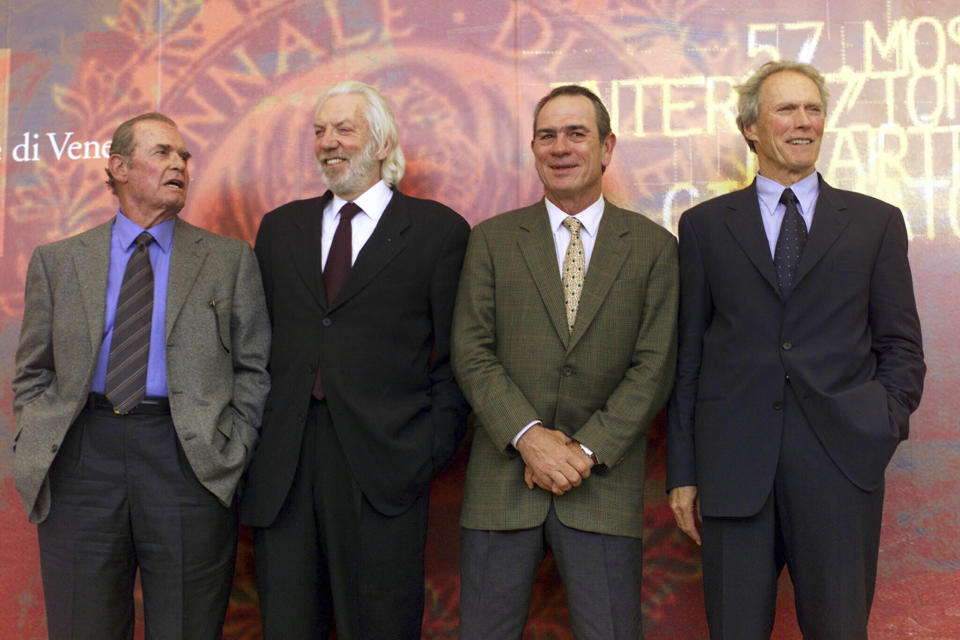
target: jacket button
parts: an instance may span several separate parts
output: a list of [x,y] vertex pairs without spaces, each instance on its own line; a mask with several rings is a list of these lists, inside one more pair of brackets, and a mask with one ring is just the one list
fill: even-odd
[[787,341],[782,344],[782,348],[787,351],[791,350],[793,346],[791,342]]
[[572,367],[566,366],[563,370],[563,374],[566,376],[570,376],[574,373]]
[[773,404],[773,409],[778,411],[783,409],[783,402],[781,401],[775,401]]
[[53,444],[51,448],[51,452],[54,453],[55,453],[58,451],[59,447],[57,444]]
[[331,325],[333,321],[328,317],[324,317],[321,322],[322,326],[327,327]]

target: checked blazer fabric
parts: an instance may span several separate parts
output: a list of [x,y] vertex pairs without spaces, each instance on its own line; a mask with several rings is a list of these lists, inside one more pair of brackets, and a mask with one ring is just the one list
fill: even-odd
[[[606,203],[572,333],[568,326],[555,246],[543,200],[533,205],[497,216],[476,225],[470,237],[454,313],[452,364],[458,380],[475,413],[476,430],[468,466],[461,523],[466,528],[496,530],[528,528],[541,525],[552,502],[562,523],[581,530],[636,537],[642,536],[642,503],[647,426],[662,408],[672,385],[675,360],[678,283],[676,239],[646,217]],[[579,487],[558,498],[540,489],[530,491],[523,482],[524,462],[510,442],[523,426],[539,418],[546,427],[561,430],[593,450],[608,469],[598,470]]]

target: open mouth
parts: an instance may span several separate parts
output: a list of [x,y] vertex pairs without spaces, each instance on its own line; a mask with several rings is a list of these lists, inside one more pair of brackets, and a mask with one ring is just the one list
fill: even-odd
[[812,144],[814,140],[808,139],[794,139],[788,141],[788,144],[796,146],[802,146]]
[[346,158],[338,157],[331,158],[323,159],[322,164],[325,166],[333,166],[347,161]]
[[181,190],[185,187],[184,182],[178,179],[173,179],[165,183],[166,186],[170,186]]

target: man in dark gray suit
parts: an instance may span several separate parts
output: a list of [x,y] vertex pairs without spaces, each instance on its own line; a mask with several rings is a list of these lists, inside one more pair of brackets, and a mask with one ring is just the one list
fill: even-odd
[[782,61],[766,64],[740,87],[738,124],[760,167],[755,182],[745,189],[704,202],[683,214],[679,224],[680,268],[679,356],[675,390],[669,409],[667,480],[671,505],[680,528],[699,543],[698,514],[702,516],[703,569],[707,616],[712,639],[768,639],[773,626],[778,575],[786,563],[794,586],[799,623],[806,639],[865,640],[876,575],[886,465],[899,442],[908,436],[910,414],[919,404],[925,370],[920,330],[907,255],[907,232],[900,210],[873,198],[829,186],[815,170],[826,114],[826,91],[822,75],[810,65]]
[[269,381],[266,366],[271,335],[257,263],[248,244],[204,231],[179,219],[189,186],[188,151],[172,119],[151,112],[124,122],[113,135],[107,182],[120,201],[116,217],[86,232],[36,249],[27,272],[24,315],[13,382],[15,418],[15,480],[31,522],[37,522],[49,637],[95,640],[133,638],[133,575],[141,571],[147,638],[194,640],[219,638],[232,581],[237,535],[236,485],[255,447]]

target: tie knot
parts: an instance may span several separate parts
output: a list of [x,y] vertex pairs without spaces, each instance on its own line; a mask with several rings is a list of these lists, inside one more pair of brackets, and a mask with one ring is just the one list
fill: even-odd
[[354,202],[346,202],[340,210],[340,215],[342,220],[350,221],[357,214],[363,210]]
[[572,236],[579,236],[580,231],[582,223],[577,218],[572,216],[568,216],[563,220],[562,225],[569,231]]
[[153,242],[154,240],[153,236],[148,232],[145,231],[139,234],[135,240],[137,250],[143,250]]
[[788,207],[792,205],[796,206],[798,201],[794,193],[791,188],[785,188],[782,193],[779,202],[784,205]]

